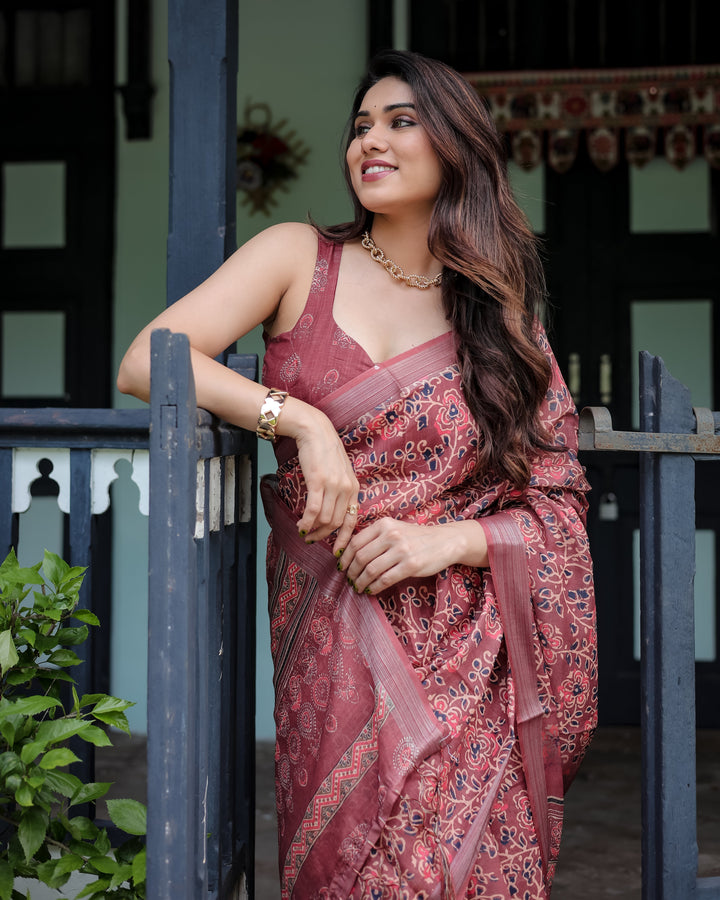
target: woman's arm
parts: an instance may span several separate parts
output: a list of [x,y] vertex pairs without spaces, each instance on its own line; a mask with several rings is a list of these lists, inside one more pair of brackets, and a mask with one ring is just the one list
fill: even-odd
[[[317,250],[317,233],[307,225],[288,223],[267,229],[236,251],[216,272],[195,289],[166,309],[138,334],[122,360],[117,381],[118,389],[147,401],[150,394],[150,339],[153,329],[166,328],[189,336],[197,405],[236,425],[255,432],[267,388],[225,367],[214,359],[228,346],[260,324],[280,316],[292,320],[294,309],[301,310],[310,287]],[[294,438],[308,489],[307,505],[297,528],[319,540],[339,527],[345,540],[349,539],[353,524],[346,516],[347,505],[357,499],[358,482],[332,423],[321,411],[291,396],[285,402],[276,432]]]

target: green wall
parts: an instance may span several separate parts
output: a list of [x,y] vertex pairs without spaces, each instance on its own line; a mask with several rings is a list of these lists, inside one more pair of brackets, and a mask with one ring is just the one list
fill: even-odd
[[[364,69],[366,41],[365,3],[324,0],[265,0],[247,3],[240,2],[238,113],[241,122],[246,102],[269,104],[274,124],[283,120],[310,151],[287,192],[279,192],[271,214],[250,213],[248,205],[238,204],[237,236],[240,244],[268,225],[287,220],[305,220],[309,211],[320,223],[347,219],[350,209],[339,164],[340,139],[352,93]],[[168,93],[166,0],[153,3],[153,80],[156,87],[153,116],[153,137],[151,141],[127,142],[120,132],[118,147],[117,231],[113,365],[115,369],[132,337],[165,305],[166,244],[167,228]],[[121,476],[112,488],[115,513],[113,657],[112,692],[137,702],[130,718],[135,733],[145,731],[145,688],[146,652],[144,627],[147,614],[147,521],[137,513],[137,488],[129,481],[129,464],[120,463]],[[257,738],[273,740],[272,681],[263,552],[268,528],[261,516],[258,539],[258,613]],[[259,330],[240,342],[240,352],[263,353]],[[260,448],[259,473],[273,470],[272,448],[264,443]],[[122,407],[143,405],[118,393],[115,405]]]

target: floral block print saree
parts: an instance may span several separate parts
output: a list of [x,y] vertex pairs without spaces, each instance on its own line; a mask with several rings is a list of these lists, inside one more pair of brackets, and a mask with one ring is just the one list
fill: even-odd
[[[474,517],[486,528],[491,565],[481,569],[455,565],[432,577],[410,579],[377,596],[357,595],[339,571],[328,540],[308,546],[296,531],[305,496],[302,475],[287,439],[278,448],[280,471],[263,483],[263,500],[272,529],[268,560],[272,652],[275,666],[276,782],[282,898],[300,900],[481,898],[535,900],[549,896],[561,836],[563,795],[585,752],[596,723],[596,635],[591,563],[584,526],[587,484],[576,454],[576,412],[542,331],[538,338],[553,365],[553,378],[540,414],[557,449],[534,458],[530,486],[522,493],[495,479],[474,476],[478,435],[463,395],[451,333],[357,374],[316,402],[337,427],[361,485],[358,528],[383,515],[427,525]],[[265,384],[278,381],[266,365]]]

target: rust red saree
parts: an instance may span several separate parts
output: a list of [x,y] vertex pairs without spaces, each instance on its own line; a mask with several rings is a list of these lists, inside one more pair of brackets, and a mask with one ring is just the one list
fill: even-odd
[[521,494],[502,482],[472,476],[478,437],[462,393],[452,336],[448,334],[357,376],[318,403],[338,428],[361,485],[359,529],[378,516],[391,516],[429,525],[475,516],[485,527],[490,547],[490,566],[484,570],[454,565],[431,578],[411,579],[376,597],[355,594],[338,569],[328,541],[306,546],[295,528],[304,499],[303,479],[287,442],[280,449],[280,469],[262,488],[272,530],[268,559],[272,648],[275,666],[276,785],[283,898],[520,898],[534,900],[548,896],[560,840],[563,792],[580,763],[596,722],[596,646],[591,562],[583,523],[587,485],[576,457],[576,420],[573,405],[556,367],[541,414],[559,449],[535,459],[530,487]]

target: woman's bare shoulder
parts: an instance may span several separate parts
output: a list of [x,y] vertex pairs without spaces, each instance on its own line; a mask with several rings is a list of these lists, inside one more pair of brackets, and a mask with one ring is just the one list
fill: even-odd
[[240,251],[246,249],[265,254],[276,254],[286,259],[290,257],[295,260],[317,252],[317,230],[307,223],[293,222],[285,222],[270,226],[257,234],[241,247]]

